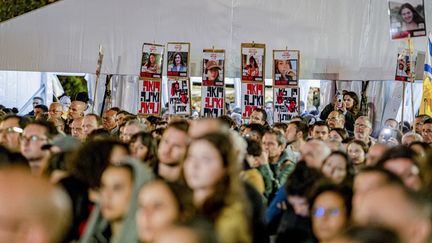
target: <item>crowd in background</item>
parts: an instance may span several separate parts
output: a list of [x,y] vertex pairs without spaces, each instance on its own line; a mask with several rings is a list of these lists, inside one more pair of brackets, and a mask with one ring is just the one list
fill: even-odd
[[205,242],[235,243],[240,242],[426,242],[432,241],[432,137],[432,119],[426,115],[419,115],[410,123],[387,119],[375,138],[371,136],[374,128],[368,116],[360,111],[358,96],[353,92],[345,92],[342,101],[335,99],[314,118],[297,116],[287,123],[273,123],[265,110],[260,108],[254,110],[246,123],[235,122],[238,114],[226,115],[216,118],[192,118],[167,115],[155,116],[131,113],[116,107],[105,110],[101,116],[90,112],[86,99],[64,99],[46,106],[41,98],[35,96],[32,112],[24,116],[16,116],[17,110],[0,107],[0,242]]

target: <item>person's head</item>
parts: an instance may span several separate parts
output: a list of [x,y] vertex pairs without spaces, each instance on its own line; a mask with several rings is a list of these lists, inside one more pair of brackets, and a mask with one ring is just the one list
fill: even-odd
[[45,102],[44,101],[43,98],[39,97],[35,96],[37,97],[33,97],[33,101],[32,103],[34,109],[36,107],[34,106],[41,105]]
[[364,164],[366,161],[366,155],[368,151],[368,146],[361,140],[355,140],[357,139],[350,141],[347,145],[347,150],[348,154],[352,160],[354,165]]
[[334,128],[330,130],[329,135],[329,139],[332,139],[340,142],[343,143],[348,139],[348,132],[343,128]]
[[148,62],[147,67],[152,67],[156,65],[156,55],[152,53],[150,53],[148,58]]
[[124,144],[118,141],[105,139],[103,140],[99,140],[89,141],[82,145],[82,147],[75,153],[70,162],[71,166],[71,174],[78,179],[83,182],[86,187],[96,190],[100,189],[102,172],[111,164],[119,164],[124,157],[129,153],[128,147]]
[[222,208],[225,205],[233,202],[235,196],[238,196],[238,185],[237,176],[239,163],[236,160],[235,153],[231,142],[229,136],[221,133],[214,133],[205,135],[192,141],[188,149],[184,164],[183,170],[186,183],[194,192],[194,204],[203,211],[204,214],[210,217],[215,217]]
[[401,17],[403,22],[404,22],[407,24],[413,23],[418,24],[424,22],[424,20],[410,3],[405,3],[403,4],[402,4],[399,10],[399,14]]
[[38,174],[42,166],[43,166],[42,161],[48,158],[49,154],[48,152],[42,149],[42,146],[49,142],[58,132],[52,123],[44,121],[33,121],[26,125],[21,136],[21,143],[20,141],[21,152],[23,155],[29,162],[33,173]]
[[61,103],[57,102],[54,102],[50,104],[48,111],[48,117],[51,118],[61,118],[63,111],[63,107]]
[[304,141],[307,139],[308,133],[308,127],[306,123],[299,121],[292,121],[288,124],[285,135],[286,143],[290,144],[297,141]]
[[172,166],[176,166],[180,164],[184,157],[186,153],[187,146],[189,142],[188,132],[189,124],[185,121],[177,121],[169,124],[167,128],[164,132],[158,147],[158,153],[159,163]]
[[63,95],[59,100],[59,101],[61,104],[63,108],[63,111],[68,111],[71,104],[71,98],[69,96]]
[[83,133],[83,117],[77,117],[79,118],[75,118],[70,125],[71,133],[72,136],[81,140],[85,139],[84,138]]
[[345,185],[336,185],[329,183],[325,183],[320,184],[319,182],[310,200],[312,225],[312,230],[316,238],[321,242],[326,242],[335,238],[336,236],[344,231],[348,225],[351,212],[352,189]]
[[326,158],[322,166],[321,171],[325,176],[335,183],[338,184],[342,183],[343,181],[347,181],[351,180],[354,176],[354,169],[351,161],[349,157],[346,153],[338,151],[334,151]]
[[122,110],[118,112],[117,111],[115,118],[116,126],[119,127],[125,123],[126,122],[125,119],[129,114],[129,112]]
[[360,170],[354,178],[353,189],[354,193],[353,200],[353,206],[354,212],[361,204],[364,197],[367,193],[377,188],[390,184],[394,184],[403,185],[402,181],[397,175],[390,171],[379,167],[374,166],[370,167],[366,167]]
[[185,66],[184,62],[183,61],[181,53],[175,53],[174,55],[173,64],[177,66],[181,66],[179,65]]
[[258,68],[258,65],[255,58],[252,56],[250,56],[249,59],[249,63],[252,67],[257,68]]
[[431,238],[431,208],[430,201],[425,196],[407,189],[403,186],[395,184],[381,186],[372,190],[365,194],[362,201],[354,211],[354,221],[361,225],[368,225],[373,224],[387,227],[397,232],[400,236],[403,242],[430,242]]
[[86,115],[85,115],[82,121],[82,132],[83,138],[87,138],[90,133],[94,130],[101,128],[102,128],[102,119],[98,116],[95,114],[88,114]]
[[115,164],[117,165],[110,164],[103,172],[101,176],[100,189],[100,196],[101,214],[108,222],[112,223],[117,222],[121,222],[126,214],[128,212],[133,189],[133,170],[131,166],[126,164]]
[[430,119],[425,120],[422,126],[422,134],[421,132],[424,142],[431,144],[432,142],[432,118],[428,118]]
[[431,117],[425,114],[421,115],[416,116],[414,121],[413,122],[413,127],[415,123],[415,132],[419,134],[422,134],[422,127],[424,123],[424,121],[430,118]]
[[402,242],[399,237],[394,231],[382,226],[370,225],[365,225],[361,226],[359,225],[355,225],[350,227],[341,235],[333,243],[378,243],[385,242],[400,243]]
[[245,125],[245,128],[241,134],[244,137],[248,139],[252,139],[256,141],[261,142],[263,136],[266,130],[266,129],[263,125],[252,123],[254,124],[249,124]]
[[34,116],[37,120],[41,114],[46,114],[48,111],[48,107],[44,105],[36,105],[34,108]]
[[312,138],[314,139],[318,139],[324,141],[328,139],[329,133],[329,126],[323,121],[318,121],[313,125],[312,132]]
[[18,168],[2,168],[0,171],[0,201],[1,201],[0,214],[3,222],[0,226],[1,230],[0,238],[0,242],[15,242],[56,243],[63,242],[65,236],[72,222],[72,208],[71,201],[66,193],[61,189],[53,185],[44,179],[33,176],[26,170]]
[[138,208],[136,212],[136,224],[138,233],[138,237],[141,242],[151,242],[156,235],[168,227],[176,223],[185,221],[192,216],[193,212],[192,192],[188,187],[182,184],[172,183],[161,180],[155,180],[144,185],[139,192],[138,201]]
[[328,126],[332,129],[337,128],[343,129],[344,127],[345,122],[345,118],[344,114],[340,111],[333,111],[328,115],[327,122]]
[[300,159],[305,161],[308,167],[319,169],[322,167],[322,164],[326,158],[330,155],[331,151],[328,147],[324,142],[320,140],[312,139],[305,143],[300,149],[300,155],[301,153]]
[[190,125],[190,129],[188,131],[190,137],[193,138],[199,137],[205,134],[209,133],[220,132],[218,131],[228,130],[228,127],[223,124],[219,119],[209,118],[202,118],[195,120],[191,121]]
[[16,152],[20,150],[20,134],[22,133],[23,129],[28,121],[26,118],[15,115],[9,115],[5,117],[0,122],[0,145],[4,146],[10,150]]
[[105,111],[102,116],[103,124],[103,128],[104,128],[109,131],[110,131],[116,127],[117,126],[115,117],[118,111],[114,109],[110,109],[106,111]]
[[126,123],[122,132],[122,142],[127,143],[129,143],[132,136],[140,132],[147,132],[147,128],[146,125],[137,120],[133,120],[126,122]]
[[373,145],[369,148],[369,149],[367,153],[366,164],[366,166],[371,166],[376,165],[376,164],[381,157],[390,147],[385,144],[382,144],[378,143]]
[[291,60],[275,60],[275,63],[276,73],[283,74],[285,74],[292,70]]
[[273,123],[272,128],[277,131],[281,133],[285,136],[285,135],[288,125],[287,123],[279,122],[275,122],[277,123]]
[[219,78],[219,72],[221,69],[217,63],[216,61],[210,60],[209,60],[206,65],[207,75],[207,79],[211,81],[218,80]]
[[287,196],[287,200],[294,210],[295,214],[300,216],[305,217],[309,216],[309,206],[308,197],[315,182],[322,178],[322,174],[316,169],[311,168],[307,167],[304,161],[299,161],[296,166],[293,172],[289,176],[285,185],[285,188]]
[[273,160],[273,158],[276,162],[283,152],[285,148],[285,140],[283,134],[273,129],[270,129],[265,132],[261,142],[262,144],[263,150],[267,152],[269,158]]
[[69,108],[68,117],[73,120],[84,116],[84,111],[86,110],[87,106],[85,102],[76,100],[74,101],[72,101],[70,106]]
[[421,135],[417,133],[413,132],[406,132],[402,137],[402,145],[408,146],[414,142],[423,142],[423,139]]
[[419,190],[422,185],[420,174],[420,169],[416,160],[414,151],[407,147],[401,145],[392,148],[386,151],[381,158],[377,163],[377,166],[384,168],[391,171],[399,176],[403,181],[406,186],[414,190]]
[[343,96],[345,105],[347,110],[348,110],[355,113],[353,114],[357,114],[357,112],[359,108],[359,99],[356,93],[351,91],[348,92],[346,92]]
[[129,147],[131,152],[131,156],[139,160],[149,164],[150,166],[154,166],[154,164],[157,160],[157,146],[156,139],[154,139],[150,133],[144,132],[140,132],[133,135],[130,140]]
[[266,124],[267,118],[267,114],[265,110],[261,108],[257,108],[251,113],[250,118],[250,124],[259,124],[265,126]]
[[393,128],[385,127],[380,131],[378,138],[378,142],[386,144],[390,146],[395,146],[401,144],[402,134],[399,130]]
[[397,120],[393,119],[394,118],[390,118],[386,120],[384,124],[384,126],[390,128],[394,129],[398,129],[398,124]]
[[410,148],[416,153],[419,158],[423,158],[426,154],[429,149],[430,151],[432,147],[428,144],[424,142],[418,141],[414,141],[416,142],[413,142],[409,145],[407,146]]
[[357,118],[354,125],[354,135],[355,139],[362,140],[365,142],[369,142],[369,136],[371,135],[372,131],[372,124],[367,116],[361,116]]

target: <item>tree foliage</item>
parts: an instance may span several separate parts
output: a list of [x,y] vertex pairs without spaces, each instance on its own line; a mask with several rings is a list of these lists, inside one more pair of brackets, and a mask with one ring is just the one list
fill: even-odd
[[0,22],[13,18],[33,10],[44,6],[51,3],[58,1],[59,0],[0,0]]
[[66,95],[71,97],[73,100],[79,92],[87,92],[87,81],[81,76],[60,76],[58,75],[59,80],[62,85]]

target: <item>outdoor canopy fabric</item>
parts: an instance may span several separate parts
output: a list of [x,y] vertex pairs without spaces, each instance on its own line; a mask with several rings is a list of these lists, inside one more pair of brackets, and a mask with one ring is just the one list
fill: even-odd
[[[191,76],[200,76],[201,57],[202,49],[212,47],[226,49],[227,59],[227,77],[234,78],[239,77],[240,61],[240,43],[245,42],[265,43],[267,48],[266,69],[266,77],[271,79],[272,49],[297,49],[301,51],[301,79],[327,79],[325,73],[332,73],[336,75],[334,79],[345,80],[393,80],[396,66],[396,56],[400,48],[407,47],[404,40],[390,41],[389,28],[388,3],[383,0],[301,0],[165,0],[161,1],[139,0],[63,0],[0,24],[0,70],[64,72],[95,73],[99,44],[104,47],[104,61],[101,73],[133,75],[138,75],[141,56],[141,47],[144,42],[165,44],[170,41],[191,42]],[[426,0],[425,4],[427,21],[427,31],[431,30],[432,3]],[[426,36],[414,39],[414,48],[426,51]]]

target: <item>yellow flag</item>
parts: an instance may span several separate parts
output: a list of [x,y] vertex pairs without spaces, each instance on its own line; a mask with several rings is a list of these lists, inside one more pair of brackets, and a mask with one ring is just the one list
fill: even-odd
[[425,76],[425,78],[423,81],[423,92],[422,99],[420,107],[419,112],[420,115],[425,114],[431,116],[432,116],[432,84],[431,79],[427,76]]

